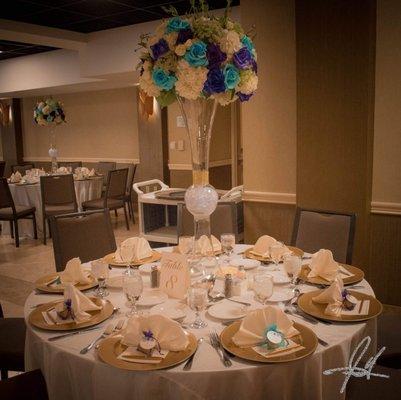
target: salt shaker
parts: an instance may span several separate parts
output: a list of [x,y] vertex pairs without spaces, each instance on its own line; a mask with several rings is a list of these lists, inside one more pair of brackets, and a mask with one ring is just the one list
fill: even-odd
[[226,298],[228,298],[232,297],[233,281],[232,276],[231,274],[227,274],[225,275],[224,288],[224,293]]
[[160,273],[157,266],[155,265],[154,264],[151,268],[151,288],[155,288],[159,287],[159,277]]

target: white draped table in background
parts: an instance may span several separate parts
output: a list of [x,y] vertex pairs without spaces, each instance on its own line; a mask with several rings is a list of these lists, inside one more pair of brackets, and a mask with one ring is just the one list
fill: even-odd
[[[12,195],[15,205],[34,207],[36,208],[36,216],[38,232],[39,237],[43,235],[42,212],[42,205],[40,183],[35,184],[29,184],[23,185],[13,184],[9,184],[10,191]],[[79,210],[81,210],[81,206],[84,201],[86,201],[101,197],[103,182],[103,177],[97,177],[95,178],[80,180],[74,180],[75,191]],[[24,236],[33,237],[32,221],[22,219],[18,221],[20,236]],[[10,234],[9,222],[2,221],[2,234]]]
[[[368,335],[372,338],[371,351],[376,349],[376,319],[360,323],[326,325],[321,323],[313,325],[295,316],[294,320],[310,327],[324,340],[330,344],[327,348],[319,344],[314,354],[298,361],[279,364],[264,364],[248,362],[235,357],[231,368],[224,368],[216,352],[210,345],[208,339],[204,341],[196,354],[191,371],[183,371],[183,364],[167,370],[137,372],[120,370],[103,363],[93,350],[85,355],[80,355],[79,350],[100,335],[110,320],[99,325],[99,329],[53,342],[47,342],[48,338],[59,333],[42,331],[27,325],[25,362],[28,370],[41,368],[46,379],[51,400],[87,400],[170,399],[174,400],[205,399],[217,400],[262,399],[309,399],[343,399],[340,390],[344,378],[342,374],[327,376],[323,375],[324,370],[347,365],[351,354],[363,338]],[[121,307],[122,314],[112,317],[115,322],[124,317],[127,307],[122,291],[111,289],[108,298],[115,306]],[[55,300],[61,296],[32,294],[28,298],[25,305],[25,317],[28,317],[33,305]],[[198,337],[206,337],[211,328],[219,332],[225,327],[206,313],[204,317],[208,323],[208,327],[200,330],[190,330]],[[366,280],[362,280],[360,291],[373,295],[372,289]],[[313,286],[300,285],[301,291],[315,290]],[[111,275],[121,275],[124,269],[112,269]],[[195,316],[190,310],[185,320],[190,323]],[[247,246],[237,244],[235,253],[243,251]],[[254,302],[252,292],[247,292],[247,300]],[[143,274],[145,287],[149,285],[149,277]],[[274,290],[282,290],[283,286],[275,286]],[[171,251],[171,248],[165,248],[160,251]]]

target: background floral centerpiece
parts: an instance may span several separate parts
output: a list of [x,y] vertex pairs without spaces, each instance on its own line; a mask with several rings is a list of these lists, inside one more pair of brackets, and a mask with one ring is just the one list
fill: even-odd
[[46,99],[38,102],[34,109],[34,119],[35,123],[41,126],[49,127],[50,145],[49,152],[48,152],[51,159],[51,169],[53,173],[56,173],[58,165],[57,164],[57,160],[58,152],[56,146],[56,137],[55,128],[56,126],[66,122],[65,114],[62,103],[51,98]]
[[58,101],[53,100],[52,98],[48,98],[48,99],[40,101],[37,103],[34,109],[34,121],[39,125],[43,126],[47,126],[51,124],[55,124],[58,125],[64,122],[66,122],[65,118],[65,114],[62,103]]
[[161,107],[167,106],[177,100],[181,108],[191,145],[193,184],[185,193],[185,203],[187,210],[194,216],[195,226],[194,231],[195,243],[203,236],[208,236],[210,245],[208,251],[197,254],[199,246],[193,245],[193,254],[189,260],[192,272],[199,268],[202,272],[217,265],[210,236],[210,216],[217,207],[218,195],[214,188],[209,184],[209,152],[213,121],[218,104],[225,106],[236,100],[245,101],[249,100],[256,90],[258,82],[257,71],[257,54],[251,38],[247,35],[239,24],[229,18],[230,2],[229,0],[223,16],[216,16],[209,12],[207,4],[204,0],[190,0],[191,9],[189,13],[180,17],[172,5],[167,10],[172,15],[170,19],[163,21],[152,35],[142,35],[140,45],[142,49],[139,66],[140,70],[139,84],[141,89],[148,95],[156,98]]

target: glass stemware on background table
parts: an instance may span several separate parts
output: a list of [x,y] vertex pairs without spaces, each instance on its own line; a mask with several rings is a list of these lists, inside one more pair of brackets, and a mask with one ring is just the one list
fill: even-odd
[[127,317],[131,317],[138,314],[136,303],[139,299],[143,291],[143,281],[138,269],[132,269],[128,274],[124,275],[123,280],[123,291],[128,301],[130,306],[130,310],[126,314]]
[[103,259],[99,259],[91,262],[91,271],[94,277],[97,279],[98,283],[98,287],[95,291],[95,295],[100,298],[108,297],[109,293],[106,287],[106,280],[109,276],[109,268],[107,263],[105,263]]

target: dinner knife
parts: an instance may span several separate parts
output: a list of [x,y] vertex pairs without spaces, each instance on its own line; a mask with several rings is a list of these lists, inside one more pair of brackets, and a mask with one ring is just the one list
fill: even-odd
[[97,327],[93,327],[83,330],[79,330],[56,336],[48,338],[48,341],[56,341],[56,340],[72,336],[76,335],[90,331],[94,330],[99,329],[99,326],[95,326]]

